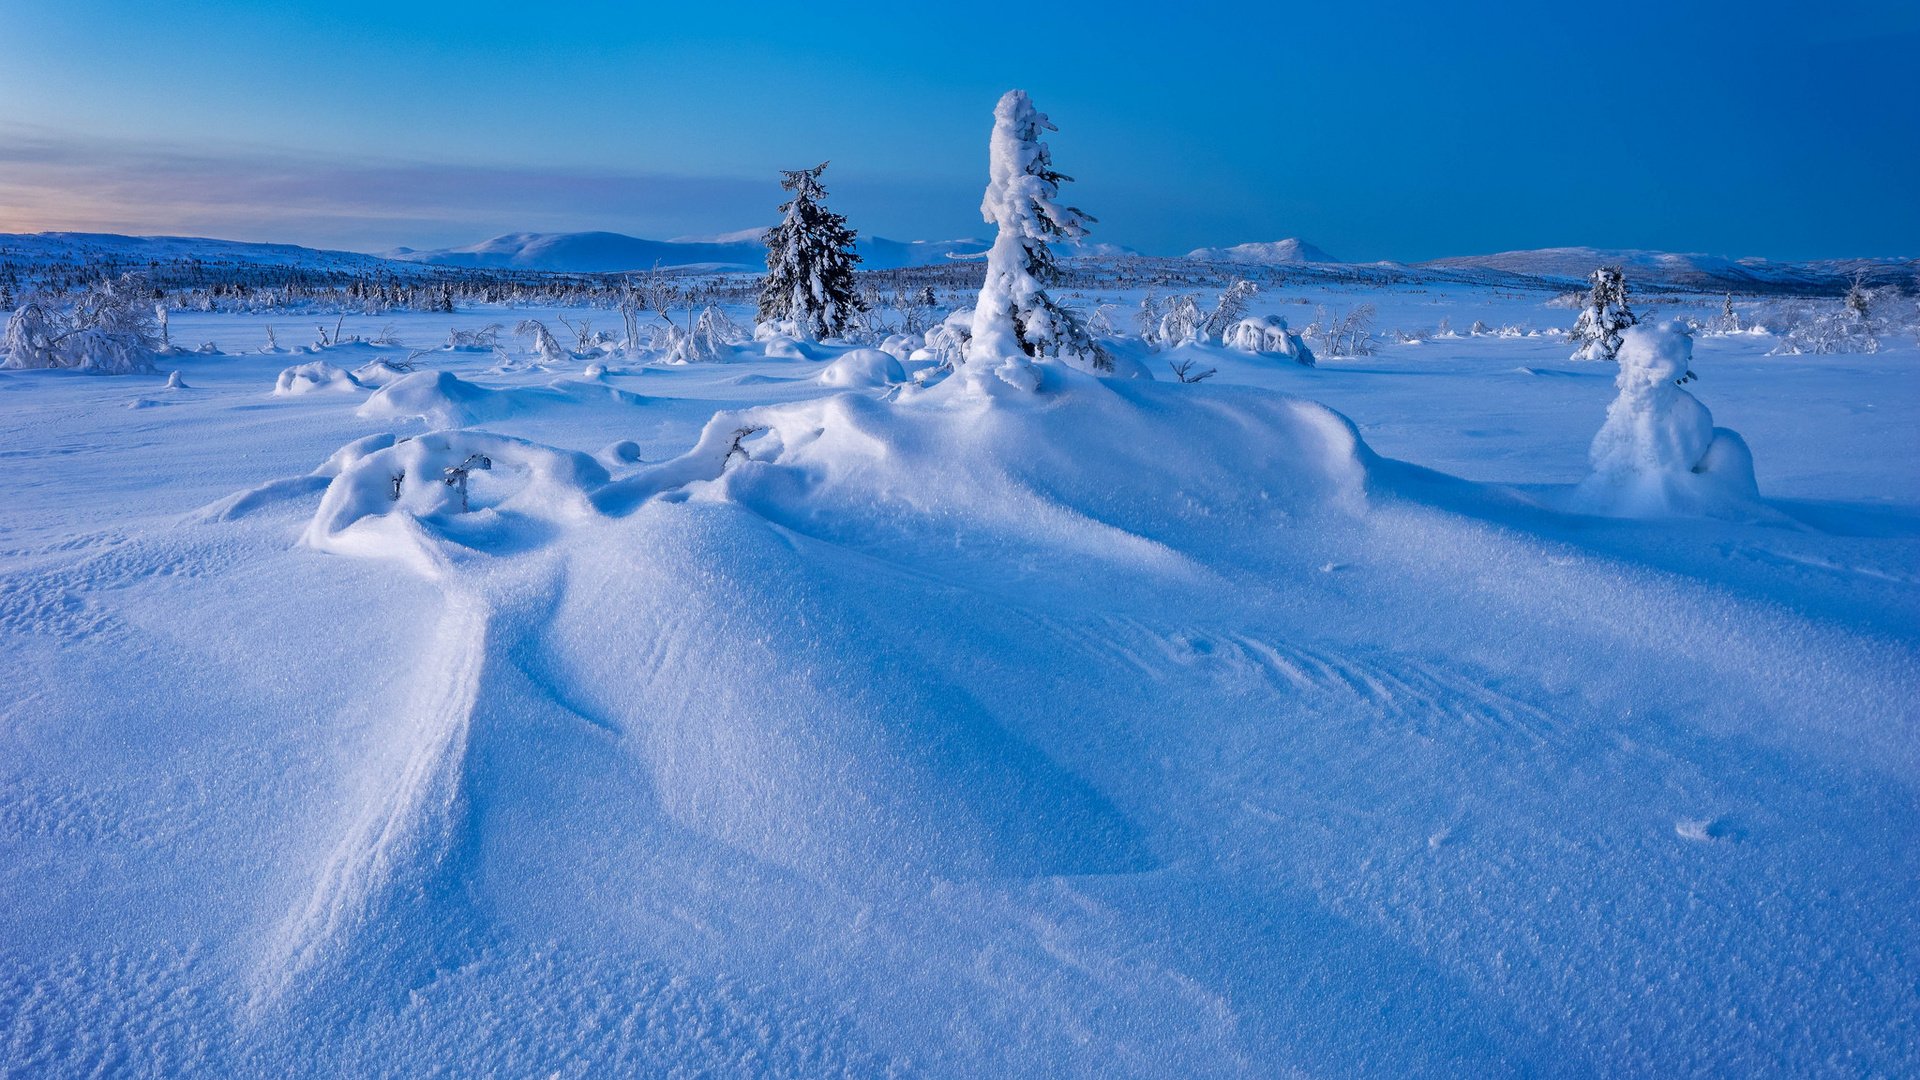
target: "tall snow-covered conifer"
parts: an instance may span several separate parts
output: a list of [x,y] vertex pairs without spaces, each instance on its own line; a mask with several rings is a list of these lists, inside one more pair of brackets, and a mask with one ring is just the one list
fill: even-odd
[[1638,322],[1629,305],[1623,270],[1617,267],[1602,267],[1592,272],[1590,291],[1586,306],[1571,333],[1571,339],[1580,346],[1572,358],[1583,360],[1616,360],[1624,331]]
[[784,220],[765,234],[768,274],[759,296],[758,310],[761,321],[790,321],[799,334],[819,340],[845,331],[855,313],[864,309],[854,286],[854,265],[860,258],[852,249],[856,236],[842,216],[826,209],[821,202],[827,193],[818,180],[827,162],[812,169],[783,172],[782,187],[794,195],[780,207]]
[[1059,185],[1072,179],[1054,169],[1048,146],[1040,140],[1041,132],[1056,130],[1045,115],[1036,110],[1025,91],[1011,89],[998,102],[990,145],[990,179],[982,205],[983,220],[998,227],[996,239],[988,254],[986,279],[977,302],[966,357],[966,369],[976,378],[989,372],[1012,385],[1034,390],[1040,384],[1034,358],[1077,362],[1101,371],[1113,368],[1112,360],[1094,340],[1076,314],[1054,302],[1045,289],[1058,278],[1049,242],[1053,238],[1080,239],[1094,218],[1059,202]]

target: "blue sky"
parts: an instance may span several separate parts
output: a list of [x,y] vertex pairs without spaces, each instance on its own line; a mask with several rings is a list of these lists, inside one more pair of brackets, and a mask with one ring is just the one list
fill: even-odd
[[469,243],[504,231],[606,229],[662,238],[765,224],[779,198],[774,172],[830,159],[832,200],[863,232],[903,239],[976,235],[991,106],[1005,88],[1024,86],[1061,127],[1052,144],[1077,202],[1102,220],[1095,237],[1157,253],[1299,235],[1347,259],[1407,259],[1568,244],[1793,257],[1920,253],[1920,102],[1911,68],[1920,51],[1920,4],[1834,0],[1825,3],[1207,4],[604,4],[280,2],[167,4],[8,0],[0,42],[0,231],[64,229],[191,233],[364,249]]

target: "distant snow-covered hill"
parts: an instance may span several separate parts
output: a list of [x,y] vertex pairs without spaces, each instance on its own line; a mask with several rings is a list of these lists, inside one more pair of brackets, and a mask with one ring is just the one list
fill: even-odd
[[[403,279],[481,274],[612,273],[661,269],[754,273],[764,270],[765,250],[757,228],[712,235],[653,241],[610,232],[509,234],[466,247],[428,250],[397,248],[382,255],[194,237],[76,233],[0,234],[0,269],[18,280],[51,282],[63,288],[126,271],[146,272],[166,287],[202,286],[216,280],[273,285],[291,272],[326,277],[389,275]],[[1066,266],[1099,272],[1143,273],[1156,265],[1168,271],[1205,272],[1205,264],[1245,266],[1243,273],[1372,285],[1444,282],[1559,290],[1577,287],[1597,266],[1625,266],[1629,285],[1637,290],[1838,295],[1858,273],[1868,284],[1910,289],[1920,273],[1920,260],[1905,258],[1839,259],[1795,262],[1645,251],[1568,247],[1446,258],[1419,263],[1343,263],[1306,241],[1292,239],[1196,250],[1181,258],[1161,259],[1105,243],[1062,246],[1058,253]],[[977,261],[989,245],[983,240],[903,241],[863,236],[856,245],[864,269],[885,270]]]
[[1584,280],[1598,266],[1624,267],[1629,281],[1668,287],[1766,291],[1823,287],[1847,280],[1856,272],[1877,283],[1903,283],[1912,279],[1917,260],[1902,258],[1850,259],[1779,262],[1758,258],[1737,259],[1697,253],[1670,253],[1640,250],[1614,250],[1585,247],[1562,247],[1436,259],[1416,264],[1419,268],[1451,270],[1492,270],[1541,279],[1572,281]]
[[[431,250],[397,249],[386,254],[393,260],[436,265],[581,273],[644,271],[654,267],[757,271],[765,268],[765,248],[759,238],[761,229],[745,229],[709,237],[650,240],[609,232],[508,234],[466,247]],[[879,237],[863,237],[855,244],[865,269],[889,269],[940,263],[952,257],[976,255],[986,250],[986,242],[974,239],[902,242]]]
[[385,259],[362,253],[308,248],[289,244],[246,242],[197,237],[151,236],[71,232],[48,232],[29,234],[0,234],[0,261],[24,267],[38,267],[59,264],[130,268],[151,263],[194,261],[211,266],[285,267],[315,270],[362,272],[385,266]]
[[1289,238],[1271,242],[1250,242],[1227,247],[1212,247],[1196,249],[1188,253],[1187,258],[1198,261],[1263,264],[1337,263],[1341,261],[1312,244],[1298,238]]
[[511,233],[463,247],[426,250],[398,249],[386,254],[393,260],[446,266],[584,273],[601,273],[647,270],[657,265],[665,267],[697,266],[718,269],[754,269],[764,266],[764,248],[756,241],[690,242],[647,240],[610,232],[583,232],[575,233]]

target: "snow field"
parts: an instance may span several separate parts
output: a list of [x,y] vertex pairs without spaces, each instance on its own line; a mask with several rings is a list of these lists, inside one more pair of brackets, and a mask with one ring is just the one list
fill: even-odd
[[[1702,337],[1682,389],[1670,341],[1615,366],[1567,361],[1563,339],[1446,338],[1316,367],[1197,345],[1135,358],[1156,380],[1105,380],[1049,365],[1040,395],[977,397],[958,379],[921,389],[894,355],[848,351],[687,366],[608,365],[599,378],[444,350],[374,390],[275,396],[283,354],[170,359],[192,390],[44,372],[0,376],[6,712],[0,725],[0,1059],[9,1071],[394,1072],[446,1060],[480,1072],[1051,1075],[1885,1073],[1915,1070],[1916,618],[1920,491],[1910,470],[1920,356],[1771,358],[1763,341]],[[1750,443],[1761,513],[1666,503],[1576,513],[1612,403],[1642,392],[1620,444],[1662,477],[1695,467],[1721,421]],[[1447,310],[1546,320],[1536,297],[1377,295],[1383,321]],[[256,320],[178,314],[176,336],[252,342]],[[442,342],[449,316],[398,319],[400,341]],[[1164,372],[1175,356],[1219,372],[1190,386]]]

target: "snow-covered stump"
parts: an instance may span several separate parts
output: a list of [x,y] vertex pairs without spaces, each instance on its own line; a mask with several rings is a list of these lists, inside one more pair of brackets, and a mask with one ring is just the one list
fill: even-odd
[[1741,516],[1760,508],[1750,451],[1737,432],[1713,426],[1710,411],[1682,386],[1695,377],[1691,371],[1692,339],[1680,323],[1666,322],[1653,326],[1636,326],[1624,331],[1618,356],[1617,395],[1589,452],[1593,473],[1576,489],[1576,509],[1615,516]]

